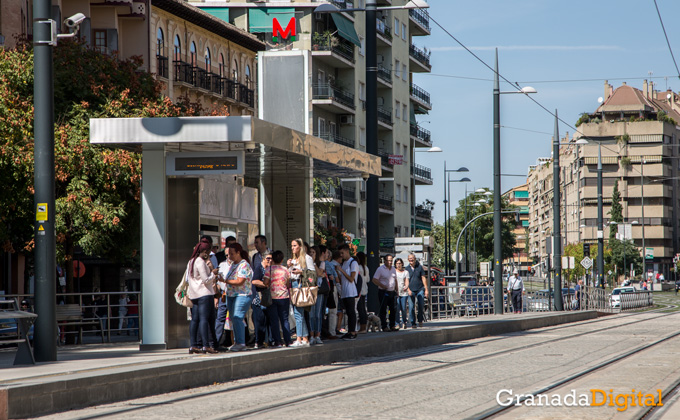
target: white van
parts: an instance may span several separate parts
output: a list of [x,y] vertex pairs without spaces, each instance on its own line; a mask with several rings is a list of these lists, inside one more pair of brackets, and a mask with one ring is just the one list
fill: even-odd
[[636,291],[634,287],[629,286],[623,287],[615,288],[610,295],[610,308],[621,308],[621,294],[630,293],[635,293]]

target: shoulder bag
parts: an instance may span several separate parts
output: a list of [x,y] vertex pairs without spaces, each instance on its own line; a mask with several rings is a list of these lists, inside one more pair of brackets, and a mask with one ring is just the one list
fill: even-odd
[[315,271],[307,269],[300,275],[300,279],[298,280],[299,286],[298,288],[293,288],[290,290],[291,302],[294,306],[307,308],[312,306],[316,303],[318,291],[318,286],[313,286],[314,282],[309,280],[314,280],[316,275]]
[[186,291],[187,287],[187,272],[186,270],[179,285],[177,286],[175,294],[174,294],[176,302],[180,305],[188,308],[192,308],[193,304],[189,298]]

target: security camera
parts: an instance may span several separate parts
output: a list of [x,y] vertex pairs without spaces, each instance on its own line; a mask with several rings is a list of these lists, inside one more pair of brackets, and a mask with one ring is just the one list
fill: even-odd
[[361,176],[364,181],[367,181],[369,179],[370,175],[369,173],[362,173]]
[[80,13],[76,13],[76,14],[66,19],[65,19],[64,23],[67,27],[71,28],[75,28],[79,26],[86,18],[85,14]]

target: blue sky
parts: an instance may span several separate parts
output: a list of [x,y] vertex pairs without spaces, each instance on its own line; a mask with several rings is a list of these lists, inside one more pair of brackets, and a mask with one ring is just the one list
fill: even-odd
[[[495,47],[499,49],[499,73],[509,80],[539,90],[532,97],[552,111],[557,109],[560,117],[572,127],[559,123],[560,138],[574,133],[573,127],[581,112],[593,112],[604,93],[605,79],[616,88],[624,82],[639,89],[650,72],[658,90],[680,90],[680,80],[666,43],[653,0],[566,1],[532,0],[482,0],[471,2],[448,0],[429,0],[431,17],[493,68]],[[444,160],[448,168],[467,167],[471,172],[460,175],[469,177],[468,190],[493,186],[492,146],[493,132],[492,95],[493,73],[431,21],[432,36],[413,39],[415,44],[432,50],[432,74],[415,74],[413,82],[430,92],[433,109],[430,114],[417,117],[422,126],[432,132],[433,144],[442,148],[444,153],[416,153],[416,162],[431,167],[435,185],[417,187],[417,203],[428,198],[436,202],[433,218],[436,222],[443,223]],[[554,117],[522,95],[501,95],[501,136],[502,174],[525,174],[537,158],[550,156]],[[680,2],[676,0],[656,0],[676,59],[680,61],[680,28],[672,18],[680,15]],[[523,177],[502,177],[502,192],[527,181]],[[464,197],[464,184],[451,183],[452,198],[456,203]],[[501,82],[501,91],[511,90],[510,85]]]

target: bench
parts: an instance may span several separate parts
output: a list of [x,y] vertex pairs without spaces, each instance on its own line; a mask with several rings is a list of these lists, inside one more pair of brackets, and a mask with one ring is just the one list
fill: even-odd
[[104,330],[102,322],[99,318],[94,319],[90,318],[84,318],[82,307],[78,304],[65,304],[56,306],[56,315],[57,327],[73,326],[78,327],[79,344],[83,344],[83,327],[91,325],[97,327],[101,334],[103,344],[104,342]]
[[31,364],[35,364],[34,355],[28,335],[32,324],[36,321],[37,315],[29,312],[19,310],[16,300],[4,300],[0,302],[0,323],[12,324],[16,324],[16,332],[11,331],[7,334],[0,335],[0,344],[18,344],[17,352],[15,356],[14,365]]

